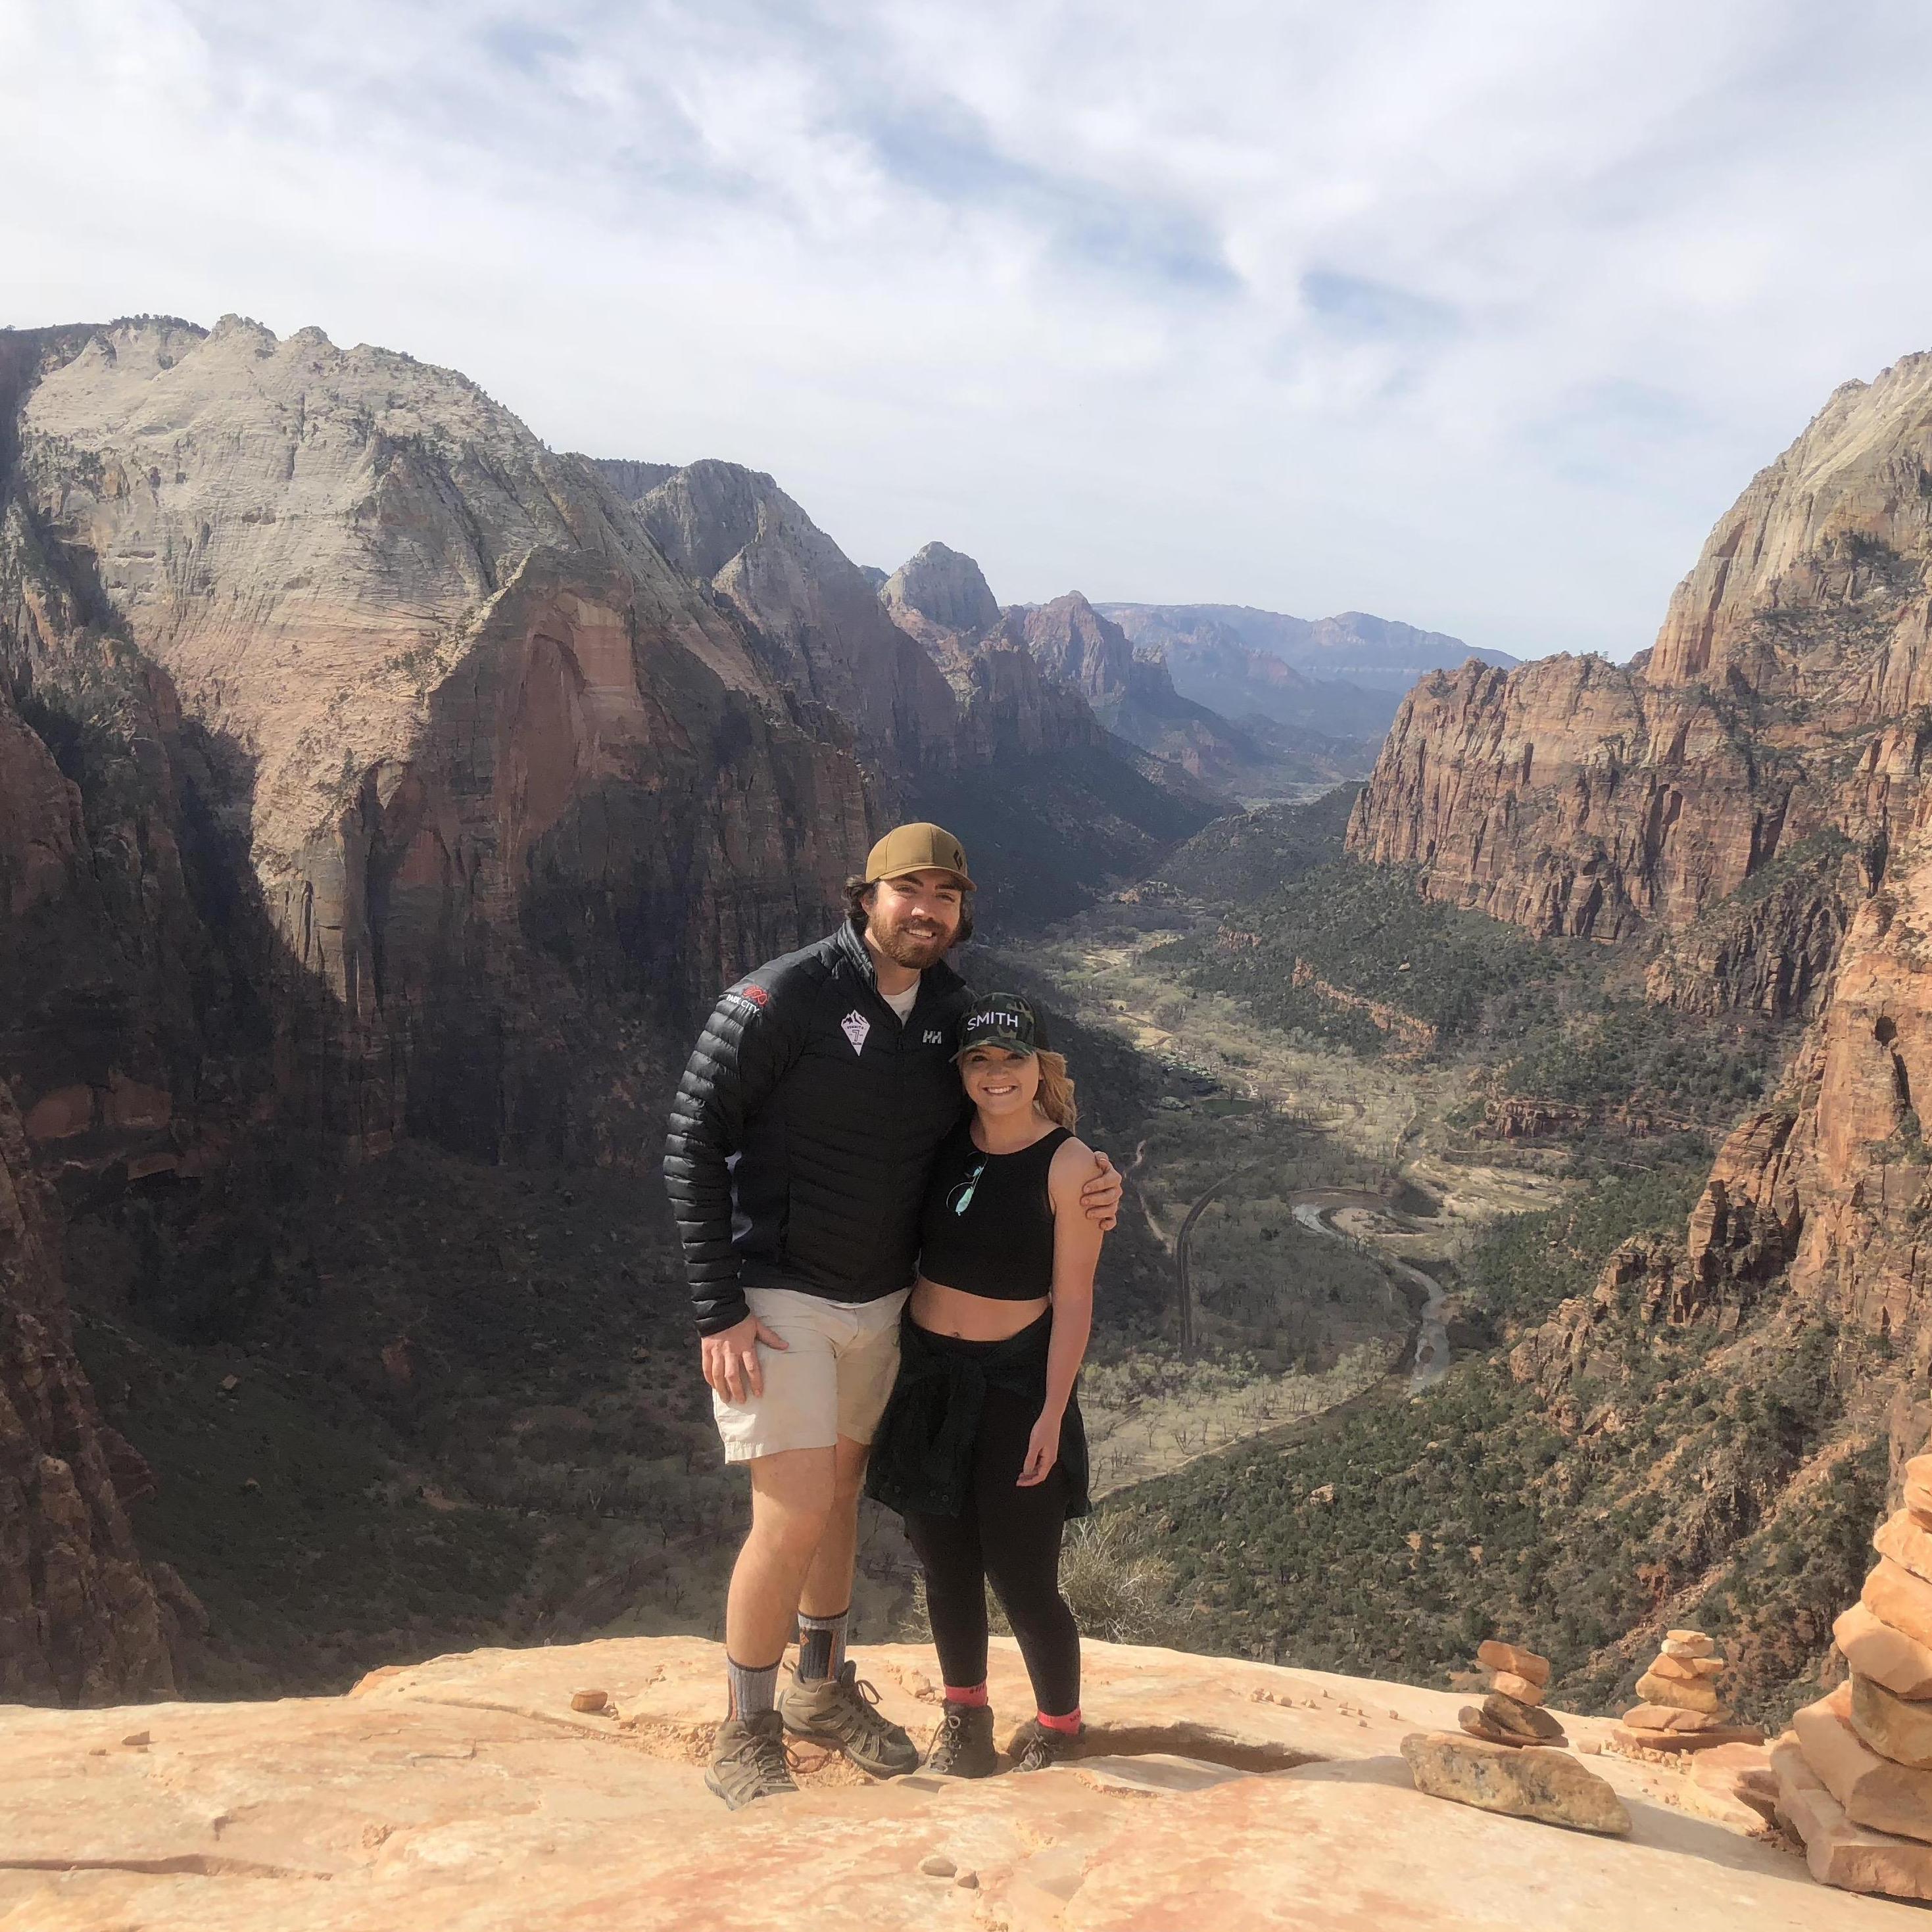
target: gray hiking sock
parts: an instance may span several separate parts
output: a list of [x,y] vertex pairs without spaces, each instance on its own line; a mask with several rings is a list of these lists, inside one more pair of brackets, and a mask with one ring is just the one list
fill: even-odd
[[748,1667],[738,1664],[728,1656],[726,1660],[730,1718],[746,1719],[774,1708],[777,1678],[782,1660],[765,1666]]
[[848,1610],[830,1617],[814,1617],[800,1612],[798,1619],[799,1640],[798,1679],[802,1682],[828,1679],[838,1676],[844,1663],[847,1626],[850,1612]]

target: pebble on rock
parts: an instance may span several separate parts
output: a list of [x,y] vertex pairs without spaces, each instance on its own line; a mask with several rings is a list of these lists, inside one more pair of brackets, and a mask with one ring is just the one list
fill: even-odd
[[604,1689],[586,1688],[574,1690],[569,1700],[573,1711],[586,1713],[598,1713],[607,1710],[610,1704],[609,1694]]
[[941,1878],[952,1877],[958,1869],[955,1862],[943,1854],[934,1853],[928,1855],[920,1861],[920,1872],[928,1876]]

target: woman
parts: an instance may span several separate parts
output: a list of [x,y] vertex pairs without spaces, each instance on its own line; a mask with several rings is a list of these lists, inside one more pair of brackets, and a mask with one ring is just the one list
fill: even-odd
[[1036,1713],[1009,1745],[1017,1768],[1036,1770],[1069,1754],[1080,1731],[1078,1631],[1058,1587],[1064,1523],[1088,1511],[1087,1447],[1074,1388],[1090,1329],[1094,1276],[1103,1234],[1082,1210],[1078,1188],[1093,1169],[1093,1152],[1072,1134],[1076,1109],[1064,1059],[1047,1050],[1033,1010],[1016,995],[995,995],[972,1008],[963,1024],[957,1063],[974,1112],[940,1150],[924,1206],[920,1268],[903,1325],[899,1376],[875,1443],[868,1486],[872,1496],[901,1513],[925,1573],[928,1607],[945,1684],[945,1710],[927,1767],[950,1775],[982,1778],[996,1768],[988,1687],[986,1583],[990,1581],[1011,1624],[1032,1681]]

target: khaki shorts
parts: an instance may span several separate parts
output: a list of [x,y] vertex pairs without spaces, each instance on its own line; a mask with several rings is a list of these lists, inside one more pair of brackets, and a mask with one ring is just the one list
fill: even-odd
[[797,1291],[752,1287],[745,1291],[750,1312],[789,1346],[783,1351],[758,1346],[764,1393],[736,1403],[713,1391],[713,1408],[728,1462],[740,1462],[792,1450],[832,1448],[838,1437],[869,1445],[892,1391],[898,1365],[900,1317],[910,1289],[862,1304],[842,1304]]

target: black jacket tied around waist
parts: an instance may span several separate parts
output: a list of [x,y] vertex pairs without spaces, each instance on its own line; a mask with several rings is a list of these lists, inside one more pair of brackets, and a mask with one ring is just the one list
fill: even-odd
[[[898,1514],[955,1516],[962,1513],[971,1479],[974,1451],[986,1391],[994,1388],[1045,1406],[1048,1351],[1052,1322],[1050,1311],[1020,1333],[995,1343],[971,1342],[931,1334],[907,1318],[901,1324],[901,1357],[898,1380],[873,1446],[867,1481],[868,1494]],[[1066,1485],[1069,1519],[1090,1514],[1088,1449],[1076,1394],[1070,1399],[1061,1422],[1058,1460]]]

